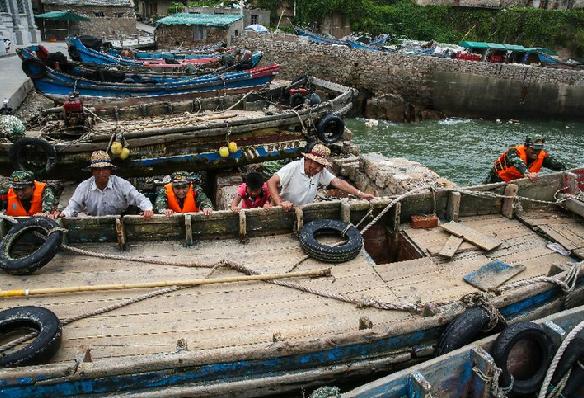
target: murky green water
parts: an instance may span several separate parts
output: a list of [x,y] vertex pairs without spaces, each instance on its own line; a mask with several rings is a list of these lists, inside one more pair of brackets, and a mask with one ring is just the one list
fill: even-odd
[[377,126],[371,126],[371,122],[363,119],[352,119],[347,121],[347,125],[354,133],[353,140],[361,146],[362,152],[379,152],[391,157],[403,157],[417,161],[429,167],[441,175],[461,185],[475,184],[483,181],[494,161],[508,146],[523,142],[526,135],[543,134],[546,138],[546,146],[549,151],[556,155],[570,167],[584,165],[584,123],[548,122],[521,122],[517,124],[511,124],[506,121],[499,123],[492,121],[464,119],[449,119],[408,124],[402,124],[379,121]]

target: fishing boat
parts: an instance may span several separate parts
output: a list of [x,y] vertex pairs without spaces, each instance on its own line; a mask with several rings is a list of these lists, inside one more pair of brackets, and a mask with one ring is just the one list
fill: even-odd
[[[390,371],[433,357],[438,340],[453,320],[478,306],[468,295],[480,298],[508,321],[536,319],[584,302],[582,267],[584,240],[584,204],[579,198],[584,169],[539,176],[539,180],[445,189],[422,187],[399,195],[367,201],[337,200],[311,204],[287,213],[280,208],[214,212],[207,217],[200,213],[145,219],[140,216],[62,219],[61,229],[50,228],[51,237],[62,234],[67,244],[49,263],[31,275],[0,274],[1,297],[0,309],[15,308],[24,320],[39,313],[53,320],[53,333],[48,339],[55,355],[36,364],[0,370],[0,394],[10,397],[122,396],[129,397],[261,396],[339,382],[353,375],[369,374],[374,370]],[[464,278],[496,260],[507,264],[485,280],[491,286],[466,283]],[[433,214],[442,221],[438,227],[419,221]],[[372,163],[362,167],[373,179],[378,172]],[[58,329],[55,317],[63,322],[60,344],[55,343]],[[3,219],[1,230],[12,236],[9,221]],[[190,288],[179,281],[197,277]],[[164,290],[151,289],[172,278]],[[242,273],[253,275],[256,280],[240,278]],[[321,233],[333,234],[333,238],[319,237]],[[558,253],[559,244],[569,253]],[[309,280],[303,272],[315,272]],[[271,283],[261,282],[261,277],[272,279]],[[449,248],[450,257],[440,253]],[[454,232],[464,237],[459,243]],[[565,282],[566,292],[557,286]]]
[[[494,387],[498,385],[500,370],[491,354],[497,342],[497,336],[491,336],[452,352],[368,383],[342,394],[342,398],[363,398],[367,397],[402,398],[425,397],[436,396],[445,398],[474,397],[496,398],[497,391]],[[556,350],[560,344],[579,323],[584,322],[584,305],[560,312],[537,320],[534,325],[525,325],[522,329],[541,331],[549,335],[551,344]],[[533,351],[524,346],[518,353],[514,353],[517,373],[524,372],[528,377],[533,375],[534,364],[530,359],[535,361],[536,368],[542,360],[529,355]],[[584,370],[578,369],[577,364],[569,377],[574,377],[573,386],[567,384],[566,388],[573,389],[569,397],[581,397],[584,392],[582,388],[577,391],[575,377],[581,377],[579,386],[583,388]],[[568,361],[572,351],[577,351],[580,347],[570,346],[568,342],[567,349],[564,354]],[[544,379],[539,374],[537,379]]]
[[166,59],[175,61],[172,65],[180,64],[184,66],[188,64],[197,64],[218,63],[222,55],[221,53],[198,54],[193,54],[183,57],[177,56],[173,57],[147,58],[143,53],[143,57],[130,58],[122,56],[121,52],[116,51],[104,52],[91,48],[86,47],[82,41],[77,37],[69,37],[65,40],[68,46],[68,52],[72,59],[89,65],[116,65],[136,67],[155,67],[167,64]]
[[[306,77],[293,82],[276,82],[267,89],[243,95],[229,95],[174,102],[160,102],[122,107],[102,104],[87,108],[78,97],[60,106],[39,113],[28,137],[13,143],[0,143],[0,173],[7,175],[14,169],[25,169],[47,177],[63,179],[76,178],[77,171],[85,166],[92,152],[99,149],[111,151],[113,146],[122,145],[132,152],[125,160],[116,160],[124,176],[158,174],[182,169],[197,170],[227,169],[248,164],[297,156],[309,142],[322,141],[330,144],[341,140],[344,133],[343,115],[349,111],[356,93],[354,89],[319,79]],[[319,100],[311,105],[309,100],[318,95]]]
[[246,92],[268,85],[279,70],[279,65],[275,64],[262,67],[257,67],[244,71],[236,71],[192,77],[186,76],[148,76],[148,78],[135,74],[136,79],[126,83],[118,83],[89,80],[85,78],[71,75],[52,68],[36,56],[35,52],[37,48],[33,46],[17,51],[23,62],[23,71],[32,79],[36,90],[49,98],[61,103],[73,93],[78,93],[86,102],[93,101],[110,101],[128,99],[132,99],[134,103],[157,100],[189,98],[230,93]]

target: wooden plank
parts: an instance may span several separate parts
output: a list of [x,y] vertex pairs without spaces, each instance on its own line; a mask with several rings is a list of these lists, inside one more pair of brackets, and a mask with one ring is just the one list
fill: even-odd
[[490,237],[474,229],[463,224],[452,222],[440,225],[442,228],[454,235],[461,237],[466,240],[487,251],[492,250],[497,247],[501,244],[500,240],[496,238]]
[[484,291],[490,291],[498,287],[526,269],[526,267],[522,265],[513,266],[505,263],[499,260],[495,260],[483,265],[478,269],[467,274],[463,277],[464,281]]
[[505,189],[504,195],[508,197],[504,199],[501,208],[501,214],[508,218],[513,218],[514,208],[514,204],[515,198],[519,189],[518,185],[512,184],[508,184]]
[[444,257],[449,259],[452,258],[462,243],[464,239],[461,238],[453,235],[451,235],[446,242],[442,248],[438,253],[439,256]]
[[116,220],[116,233],[117,237],[118,247],[121,251],[125,250],[126,242],[126,236],[124,224],[124,219],[121,217],[117,217]]
[[564,203],[564,207],[569,211],[581,217],[584,217],[584,203],[576,199],[568,198],[570,199],[566,199]]
[[193,242],[192,223],[192,219],[191,214],[185,214],[184,218],[185,226],[185,244],[188,248],[188,246],[192,246]]

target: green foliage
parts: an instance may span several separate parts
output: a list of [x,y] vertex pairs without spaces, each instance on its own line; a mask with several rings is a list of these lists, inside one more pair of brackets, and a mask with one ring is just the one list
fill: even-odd
[[199,0],[197,1],[191,1],[187,2],[187,6],[190,7],[213,7],[218,5],[222,1],[212,0]]
[[167,13],[169,15],[182,12],[185,10],[185,6],[182,3],[178,2],[174,2],[169,5]]
[[352,26],[355,31],[366,31],[372,34],[385,33],[421,40],[434,40],[446,43],[455,43],[464,40],[517,44],[536,47],[567,48],[579,55],[584,54],[584,10],[568,10],[562,11],[531,8],[518,8],[503,10],[474,9],[461,7],[435,6],[418,7],[409,0],[400,0],[392,4],[375,4],[365,14],[366,16],[359,19],[352,19]]

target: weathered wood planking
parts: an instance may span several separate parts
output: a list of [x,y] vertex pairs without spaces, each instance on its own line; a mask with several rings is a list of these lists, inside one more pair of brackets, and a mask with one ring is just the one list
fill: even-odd
[[107,242],[116,241],[116,220],[117,216],[106,216],[102,217],[63,218],[63,227],[67,229],[67,239],[69,243],[86,242]]
[[452,258],[462,243],[464,239],[461,238],[453,235],[448,238],[448,239],[442,248],[438,253],[439,256],[444,257],[449,259]]
[[451,233],[457,236],[461,237],[470,242],[478,246],[487,251],[492,250],[497,247],[501,244],[500,240],[490,236],[488,236],[472,228],[460,223],[451,222],[441,225],[442,228]]

